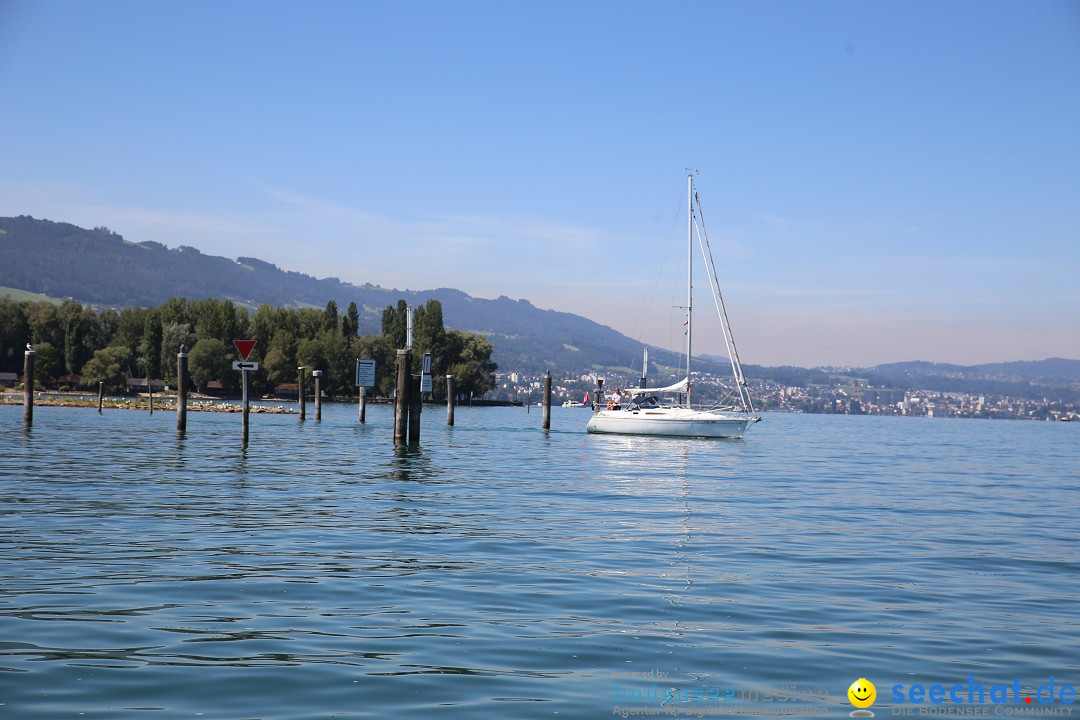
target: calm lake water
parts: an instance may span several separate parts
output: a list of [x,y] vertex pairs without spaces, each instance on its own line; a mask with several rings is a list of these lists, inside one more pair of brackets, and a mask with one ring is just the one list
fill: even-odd
[[537,410],[457,408],[457,427],[446,428],[444,410],[427,408],[421,446],[395,455],[389,407],[369,407],[366,426],[356,424],[356,407],[330,405],[321,424],[291,416],[253,415],[250,446],[241,450],[239,415],[191,413],[186,437],[176,437],[175,414],[37,407],[32,431],[23,432],[21,406],[0,408],[0,718],[610,718],[617,706],[692,714],[694,706],[720,707],[724,693],[760,708],[848,716],[847,686],[863,676],[878,686],[877,716],[891,715],[893,685],[964,685],[1020,682],[1026,696],[1051,681],[1080,688],[1080,423],[769,414],[742,442],[586,436],[587,410],[553,408],[552,432],[543,433]]

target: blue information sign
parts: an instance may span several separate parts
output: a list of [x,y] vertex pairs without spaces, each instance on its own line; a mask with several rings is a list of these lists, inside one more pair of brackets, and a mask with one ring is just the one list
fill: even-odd
[[376,361],[373,359],[357,359],[356,374],[356,380],[355,385],[363,387],[375,387],[375,373]]

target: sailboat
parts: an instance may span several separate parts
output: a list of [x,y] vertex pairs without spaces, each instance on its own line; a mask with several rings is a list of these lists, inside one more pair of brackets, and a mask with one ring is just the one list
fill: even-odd
[[[623,390],[604,406],[602,379],[594,404],[595,411],[585,429],[590,433],[717,438],[742,438],[750,424],[761,421],[755,410],[736,350],[703,223],[696,222],[702,216],[691,173],[687,178],[687,249],[688,257],[686,318],[685,377],[677,383],[664,387],[646,388],[647,348],[643,367],[641,387]],[[695,407],[691,405],[692,390],[691,373],[693,312],[693,262],[695,229],[705,266],[709,273],[710,285],[722,328],[735,385],[735,391],[729,404],[715,407]]]

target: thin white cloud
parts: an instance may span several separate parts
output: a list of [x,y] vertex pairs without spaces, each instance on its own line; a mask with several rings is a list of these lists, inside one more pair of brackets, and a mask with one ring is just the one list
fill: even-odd
[[439,220],[452,227],[467,228],[484,237],[492,239],[501,238],[518,238],[553,244],[557,247],[575,251],[595,249],[601,241],[601,234],[594,229],[565,225],[554,224],[530,218],[508,218],[492,216],[462,216],[445,216]]
[[[181,235],[191,238],[187,244],[197,245],[200,239],[208,237],[231,236],[272,236],[280,234],[279,230],[271,226],[248,220],[206,214],[156,210],[141,208],[98,205],[84,205],[76,211],[109,218],[108,226],[131,240],[157,240],[164,233],[173,237]],[[134,237],[129,228],[139,228],[138,233],[147,237]]]
[[342,229],[365,235],[368,241],[398,246],[400,241],[406,238],[415,243],[457,247],[462,249],[483,247],[503,242],[537,241],[576,251],[595,248],[601,235],[592,228],[556,224],[531,218],[519,218],[483,215],[446,215],[410,220],[395,219],[326,199],[309,196],[290,190],[258,183],[252,183],[261,191],[292,213],[307,217],[320,225],[337,224]]
[[769,213],[763,212],[759,214],[759,218],[768,225],[774,229],[780,231],[785,231],[788,229],[789,223],[786,219]]
[[759,297],[765,297],[775,300],[807,299],[834,298],[840,299],[898,297],[902,294],[898,291],[882,288],[850,287],[842,287],[838,285],[808,285],[733,283],[722,289],[726,295],[730,293],[752,293]]

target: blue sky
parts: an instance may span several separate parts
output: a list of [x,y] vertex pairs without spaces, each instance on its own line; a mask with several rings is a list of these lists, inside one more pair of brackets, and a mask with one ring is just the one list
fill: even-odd
[[[913,359],[966,363],[1080,355],[1080,8],[1077,2],[444,2],[188,2],[0,0],[0,211],[113,229],[131,240],[193,246],[213,255],[259,257],[291,270],[396,288],[456,287],[476,296],[526,298],[541,307],[578,313],[648,342],[677,348],[682,338],[671,305],[680,303],[681,227],[677,218],[687,168],[694,168],[731,318],[744,362],[768,364],[868,364]],[[703,296],[694,345],[703,352],[723,352]]]

